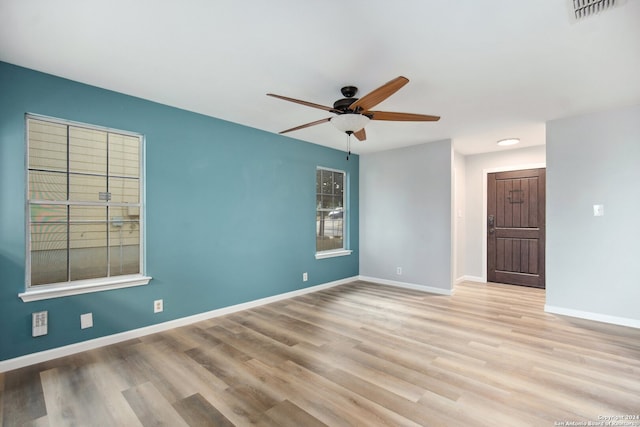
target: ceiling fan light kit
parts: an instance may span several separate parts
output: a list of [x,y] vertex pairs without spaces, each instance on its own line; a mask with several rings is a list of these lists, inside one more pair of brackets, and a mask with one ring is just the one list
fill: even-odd
[[367,125],[370,120],[367,116],[361,114],[351,113],[344,113],[331,118],[330,122],[339,130],[346,133],[353,133],[362,129]]
[[405,77],[399,76],[360,98],[355,98],[358,88],[354,86],[345,86],[340,90],[344,98],[337,100],[331,107],[271,93],[266,94],[269,96],[334,113],[336,116],[323,119],[301,125],[279,132],[281,134],[302,129],[330,121],[337,129],[349,135],[353,134],[358,140],[363,141],[367,138],[364,128],[370,120],[393,121],[438,121],[441,117],[421,114],[378,111],[370,110],[375,106],[392,95],[410,81]]

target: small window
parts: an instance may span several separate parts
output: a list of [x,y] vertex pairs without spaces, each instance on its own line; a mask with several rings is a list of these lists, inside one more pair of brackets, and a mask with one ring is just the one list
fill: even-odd
[[112,279],[111,282],[123,283],[125,278],[139,278],[144,272],[142,222],[143,202],[142,161],[143,139],[140,135],[28,115],[27,120],[27,205],[27,250],[26,293],[53,287],[80,285],[85,288],[96,280]]
[[316,181],[316,252],[328,254],[330,253],[347,254],[345,246],[345,235],[347,220],[347,212],[345,202],[345,195],[346,173],[343,171],[321,168],[317,168]]

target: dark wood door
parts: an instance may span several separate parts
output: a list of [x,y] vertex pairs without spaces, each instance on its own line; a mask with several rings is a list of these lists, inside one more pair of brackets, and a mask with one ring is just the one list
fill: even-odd
[[541,168],[488,174],[487,193],[487,277],[488,281],[545,288],[545,169]]

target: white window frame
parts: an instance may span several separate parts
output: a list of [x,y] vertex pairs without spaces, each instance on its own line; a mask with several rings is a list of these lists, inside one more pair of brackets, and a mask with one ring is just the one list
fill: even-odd
[[[316,187],[317,185],[317,172],[323,170],[325,171],[343,173],[343,224],[342,239],[343,243],[342,248],[333,249],[322,251],[316,251],[315,256],[316,259],[323,259],[351,255],[352,250],[348,249],[349,245],[348,233],[349,227],[349,207],[348,202],[349,176],[347,172],[343,170],[319,166],[316,166]],[[319,209],[316,204],[315,214],[317,218]],[[314,200],[317,200],[318,193],[316,191]],[[317,246],[317,231],[315,231],[316,244]]]
[[[25,158],[25,236],[26,240],[25,285],[25,291],[17,295],[25,302],[28,302],[74,295],[136,286],[147,285],[152,278],[145,274],[146,263],[145,252],[146,241],[145,234],[145,187],[144,183],[145,173],[145,138],[142,134],[94,125],[28,113],[25,117],[25,145],[26,149]],[[33,202],[37,204],[44,201],[30,200],[29,180],[29,123],[30,119],[50,122],[58,124],[117,134],[139,138],[140,143],[139,188],[139,204],[133,207],[139,208],[140,249],[139,247],[140,273],[81,280],[70,280],[65,282],[37,285],[31,285],[31,220],[30,207]],[[92,202],[73,202],[72,205],[83,206],[107,206],[109,202],[98,203]],[[70,201],[53,201],[47,200],[46,204],[53,205],[57,204],[68,205]]]

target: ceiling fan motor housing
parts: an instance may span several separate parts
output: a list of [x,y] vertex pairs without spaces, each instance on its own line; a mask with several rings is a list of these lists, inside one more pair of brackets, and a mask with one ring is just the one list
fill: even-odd
[[345,98],[335,101],[333,105],[334,109],[344,112],[347,112],[351,104],[358,100],[358,98],[354,98],[355,94],[358,92],[358,88],[354,86],[345,86],[340,89],[342,94]]
[[348,112],[347,111],[351,104],[352,104],[359,99],[357,98],[345,98],[335,101],[333,105],[334,109],[344,112]]

